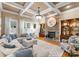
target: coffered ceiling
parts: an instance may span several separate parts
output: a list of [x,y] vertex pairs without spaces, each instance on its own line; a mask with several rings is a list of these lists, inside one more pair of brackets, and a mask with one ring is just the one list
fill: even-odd
[[[56,16],[54,15],[59,15],[63,12],[67,10],[73,9],[74,8],[79,7],[79,2],[3,2],[1,3],[0,4],[1,4],[0,8],[3,12],[6,12],[15,14],[27,17],[28,18],[33,18],[37,13],[37,12],[38,9],[36,8],[40,7],[40,14],[46,16],[44,17]],[[3,9],[1,9],[1,8],[2,8]]]
[[34,15],[32,13],[28,13],[27,11],[23,14],[31,17]]
[[23,5],[27,2],[14,2],[23,6],[25,6]]
[[71,9],[78,7],[79,7],[79,2],[73,2],[71,3],[59,8],[59,9],[61,12]]
[[35,11],[39,10],[36,8],[40,7],[40,11],[44,11],[45,9],[50,8],[42,2],[39,3],[39,2],[35,3],[29,8]]
[[10,6],[10,5],[3,4],[2,7],[3,5],[3,9],[14,12],[18,13],[20,10]]
[[49,16],[47,15],[55,14],[55,12],[53,11],[49,11],[49,12],[44,14],[44,16]]

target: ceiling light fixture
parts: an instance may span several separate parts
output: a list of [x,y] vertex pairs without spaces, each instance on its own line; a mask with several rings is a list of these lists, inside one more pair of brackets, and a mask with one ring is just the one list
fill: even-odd
[[37,13],[39,13],[34,17],[38,20],[41,20],[42,19],[42,15],[40,15],[40,7],[38,7],[38,9]]
[[73,5],[68,5],[70,6],[66,6],[67,9],[71,7]]

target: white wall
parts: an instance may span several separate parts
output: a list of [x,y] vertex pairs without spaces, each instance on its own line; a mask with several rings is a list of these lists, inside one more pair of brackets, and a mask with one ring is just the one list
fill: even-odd
[[1,10],[0,12],[0,37],[1,35]]
[[63,14],[61,16],[62,20],[63,20],[76,18],[79,18],[79,7],[77,8],[71,9],[67,11],[61,13]]
[[[8,34],[9,34],[10,30],[10,21],[14,20],[12,21],[16,20],[17,24],[17,28],[16,31],[18,35],[19,33],[19,35],[23,33],[27,33],[25,32],[30,33],[30,32],[33,33],[35,32],[35,35],[39,36],[37,35],[39,35],[40,27],[38,22],[36,21],[25,18],[19,18],[13,15],[10,16],[9,14],[8,16],[4,14],[4,18],[3,16],[4,20],[3,22],[6,23],[4,25],[4,29],[3,33]],[[24,30],[24,22],[29,23],[30,23],[31,27],[30,25],[30,29],[26,30],[28,31]],[[34,30],[33,25],[36,24],[36,28]]]
[[1,18],[2,20],[1,16],[2,4],[1,2],[0,4],[0,37],[1,35]]
[[5,17],[5,34],[9,34],[9,17]]

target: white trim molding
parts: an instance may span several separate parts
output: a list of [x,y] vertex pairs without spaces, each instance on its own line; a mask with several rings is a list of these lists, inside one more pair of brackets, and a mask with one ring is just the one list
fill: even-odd
[[30,2],[20,14],[20,15],[24,15],[22,14],[27,11],[34,3],[35,2]]

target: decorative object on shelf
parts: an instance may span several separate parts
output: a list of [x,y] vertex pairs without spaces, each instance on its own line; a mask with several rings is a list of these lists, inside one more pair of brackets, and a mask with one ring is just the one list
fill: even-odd
[[42,15],[40,15],[40,7],[38,7],[38,12],[37,10],[38,14],[34,17],[38,20],[41,20],[42,19]]
[[52,17],[48,19],[47,24],[49,27],[52,27],[56,25],[56,19],[53,17]]

